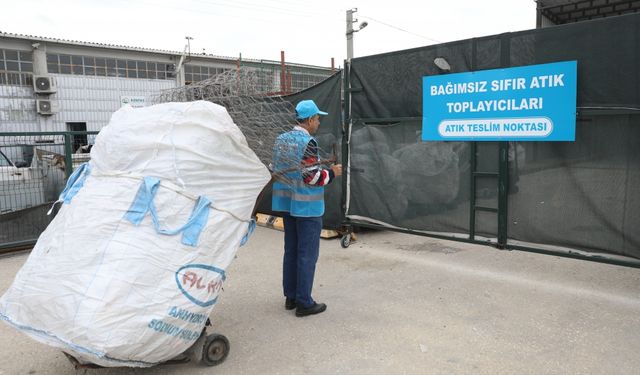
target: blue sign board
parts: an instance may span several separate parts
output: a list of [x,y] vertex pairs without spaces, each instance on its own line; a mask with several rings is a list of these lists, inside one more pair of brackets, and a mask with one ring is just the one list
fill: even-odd
[[575,141],[577,61],[568,61],[555,63],[509,68],[423,77],[423,122],[422,141]]

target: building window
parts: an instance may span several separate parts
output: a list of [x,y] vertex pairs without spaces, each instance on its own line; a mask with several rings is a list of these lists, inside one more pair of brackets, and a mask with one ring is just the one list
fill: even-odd
[[97,76],[106,76],[106,59],[104,58],[96,57],[95,60],[95,72]]
[[32,85],[33,60],[32,53],[27,51],[7,50],[0,49],[0,84],[9,85],[19,85],[28,86]]
[[60,65],[58,55],[54,54],[47,54],[46,61],[47,59],[47,71],[50,73],[60,73]]
[[93,76],[95,75],[95,59],[94,57],[84,56],[83,59],[84,75]]
[[331,75],[330,71],[325,74],[315,72],[307,70],[298,70],[300,71],[287,72],[291,80],[291,91],[294,92],[300,91],[319,83]]
[[20,51],[19,53],[20,65],[20,71],[23,72],[33,72],[32,54],[33,53],[29,52]]
[[72,54],[71,59],[71,70],[72,74],[77,75],[83,75],[84,73],[83,65],[82,56],[73,56]]
[[84,75],[93,76],[95,75],[95,58],[86,56],[83,59]]
[[117,67],[115,58],[114,60],[109,58],[107,59],[106,60],[106,75],[110,77],[115,77],[117,76],[117,72],[116,67]]
[[[137,78],[164,79],[169,79],[173,78],[172,69],[174,64],[169,64],[145,61],[140,61],[88,56],[84,56],[57,54],[47,54],[47,67],[49,73],[83,75],[104,77]],[[31,71],[31,61],[25,63],[23,69]],[[13,66],[16,61],[11,60]]]
[[138,78],[148,78],[147,73],[147,63],[143,61],[137,61]]
[[71,56],[67,55],[59,55],[59,72],[63,74],[71,74]]
[[230,69],[193,65],[188,64],[184,65],[185,79],[185,83],[188,84],[208,79],[217,74],[220,74]]
[[124,60],[117,60],[117,76],[122,78],[126,77],[126,61]]
[[127,60],[126,63],[126,67],[127,77],[130,78],[137,78],[137,73],[136,68],[137,70],[136,63],[136,62],[131,60]]

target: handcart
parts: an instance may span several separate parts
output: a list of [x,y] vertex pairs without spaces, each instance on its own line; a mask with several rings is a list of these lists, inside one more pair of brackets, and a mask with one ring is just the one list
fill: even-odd
[[[213,326],[208,318],[199,337],[190,348],[175,358],[158,364],[163,365],[182,364],[192,362],[198,362],[207,366],[215,366],[220,364],[226,360],[230,350],[230,343],[226,336],[217,333],[207,334],[207,327]],[[96,364],[82,362],[69,353],[63,352],[68,359],[73,365],[75,369],[85,369],[106,368]]]

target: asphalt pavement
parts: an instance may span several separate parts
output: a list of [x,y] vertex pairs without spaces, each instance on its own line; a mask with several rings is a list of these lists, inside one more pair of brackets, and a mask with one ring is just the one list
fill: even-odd
[[[229,268],[223,294],[212,315],[213,331],[226,335],[232,345],[227,361],[215,367],[208,367],[195,363],[159,366],[147,369],[90,369],[85,373],[98,375],[151,374],[515,374],[637,374],[640,365],[640,269],[516,251],[504,251],[489,247],[383,231],[361,233],[348,249],[341,248],[338,240],[322,240],[313,298],[328,305],[327,311],[319,315],[300,318],[285,310],[281,287],[282,232],[259,227]],[[36,342],[5,324],[0,324],[0,375],[27,374],[79,374],[59,350]],[[0,294],[6,290],[28,255],[24,253],[0,257]]]

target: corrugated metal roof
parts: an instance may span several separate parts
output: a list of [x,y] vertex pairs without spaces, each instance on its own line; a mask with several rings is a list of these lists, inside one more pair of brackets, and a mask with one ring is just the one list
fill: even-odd
[[631,13],[635,13],[640,11],[640,1],[636,0],[536,0],[538,11],[549,20],[555,24],[563,24]]
[[[176,55],[181,56],[182,52],[176,51],[127,46],[102,43],[80,41],[29,35],[11,33],[0,31],[0,37],[26,40],[48,42],[97,48],[104,48],[121,50],[125,51],[144,52],[162,54]],[[239,58],[225,56],[221,56],[209,54],[191,54],[191,57],[204,58],[231,61],[235,62]],[[280,64],[280,62],[272,60],[244,58],[241,60],[246,62],[261,63]],[[318,69],[330,69],[330,68],[318,66],[292,63],[286,62],[286,66],[308,67]]]
[[[0,31],[0,36],[9,38],[20,39],[26,39],[32,41],[37,41],[50,42],[73,45],[102,48],[107,48],[131,51],[146,52],[177,55],[181,55],[181,52],[175,51],[137,47],[92,42],[88,42],[40,36],[11,33]],[[236,60],[233,58],[229,57],[215,56],[218,58]]]

